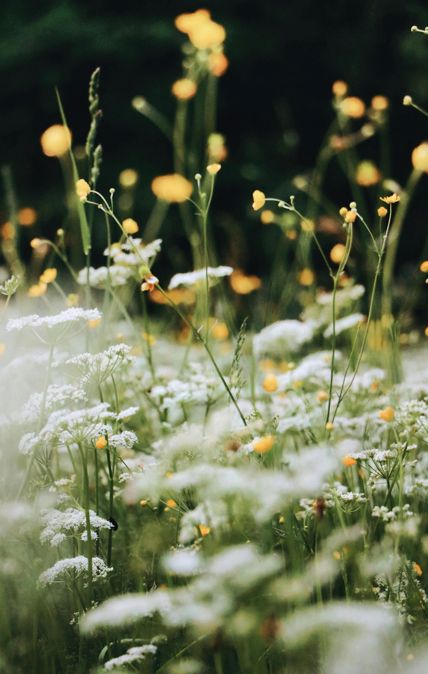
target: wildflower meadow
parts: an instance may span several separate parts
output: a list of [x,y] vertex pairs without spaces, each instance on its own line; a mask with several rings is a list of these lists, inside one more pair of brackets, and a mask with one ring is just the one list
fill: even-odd
[[[42,132],[38,149],[47,164],[54,161],[63,180],[64,218],[51,233],[32,207],[19,204],[12,166],[2,170],[0,267],[0,494],[0,672],[6,674],[98,674],[102,672],[164,674],[425,674],[428,667],[428,385],[426,293],[428,245],[413,251],[412,274],[397,280],[397,263],[403,241],[412,236],[408,223],[413,199],[427,191],[428,141],[417,137],[398,178],[385,167],[390,106],[404,104],[410,120],[428,115],[412,90],[393,103],[381,91],[366,101],[341,78],[331,84],[331,119],[314,165],[292,177],[287,190],[277,192],[272,176],[255,181],[241,206],[242,226],[227,234],[227,204],[222,204],[224,229],[213,218],[219,185],[227,180],[228,140],[221,132],[222,79],[229,69],[229,36],[216,11],[203,8],[169,17],[181,41],[175,82],[160,80],[175,104],[172,119],[142,95],[123,103],[170,147],[170,163],[150,179],[150,214],[143,222],[134,211],[142,177],[133,167],[121,167],[113,186],[102,177],[114,139],[99,136],[110,111],[103,103],[103,71],[95,65],[89,80],[87,136],[76,140],[63,86],[55,89],[57,121]],[[269,236],[268,266],[248,268],[239,256],[240,240],[253,252]],[[341,201],[329,192],[329,171],[340,172]],[[406,26],[413,40],[428,40],[428,29]],[[247,232],[258,230],[256,243]]]

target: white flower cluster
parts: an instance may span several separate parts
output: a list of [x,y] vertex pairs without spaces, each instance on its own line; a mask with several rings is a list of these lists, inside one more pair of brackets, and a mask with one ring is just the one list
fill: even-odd
[[[75,557],[62,559],[58,561],[51,567],[42,573],[39,578],[39,582],[42,587],[62,581],[72,581],[80,576],[87,577],[89,569],[89,561],[87,557],[80,555]],[[92,557],[92,575],[94,580],[101,580],[106,578],[108,574],[112,571],[100,557]]]
[[205,282],[207,274],[209,283],[211,286],[221,278],[229,276],[233,273],[233,268],[228,266],[219,266],[214,268],[212,267],[205,268],[185,273],[179,273],[174,275],[170,280],[168,288],[171,290],[180,287],[190,287]]

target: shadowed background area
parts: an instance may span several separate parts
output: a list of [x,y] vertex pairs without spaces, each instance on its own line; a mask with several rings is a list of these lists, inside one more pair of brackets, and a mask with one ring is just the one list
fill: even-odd
[[[383,94],[390,99],[389,148],[392,178],[404,183],[410,170],[410,151],[428,136],[426,118],[402,104],[403,94],[411,94],[420,105],[428,105],[428,38],[409,32],[412,24],[426,24],[426,4],[421,0],[364,0],[357,6],[337,0],[323,3],[305,0],[293,3],[226,0],[211,2],[150,2],[95,0],[89,3],[74,0],[50,1],[6,0],[0,7],[1,40],[0,44],[1,164],[10,166],[19,207],[31,205],[38,211],[37,233],[47,234],[59,227],[66,208],[60,164],[43,156],[38,139],[45,128],[60,120],[53,87],[59,87],[75,144],[83,144],[88,130],[87,91],[88,78],[96,65],[101,67],[101,104],[104,114],[99,133],[105,156],[99,188],[106,193],[123,168],[135,168],[140,176],[133,217],[144,222],[154,202],[149,187],[152,176],[172,171],[172,152],[167,142],[153,126],[130,106],[131,99],[139,94],[172,119],[175,103],[169,87],[181,74],[181,47],[184,37],[174,29],[173,16],[205,5],[227,29],[226,53],[231,65],[219,85],[218,130],[225,135],[230,154],[218,182],[213,218],[221,254],[250,271],[262,274],[268,264],[278,234],[270,228],[263,228],[250,210],[250,195],[255,186],[282,198],[297,190],[291,184],[292,177],[311,168],[333,114],[331,103],[331,83],[337,79],[347,80],[351,93],[369,102],[373,95]],[[418,259],[425,243],[426,218],[424,214],[426,181],[424,176],[406,224],[407,233],[400,247],[400,265]],[[342,205],[352,198],[345,180],[334,172],[326,179],[331,198]],[[180,249],[181,242],[172,211],[161,233]],[[376,158],[379,140],[375,138],[362,147],[362,158]],[[224,246],[230,232],[235,232],[235,245]],[[3,196],[0,204],[2,220],[6,218]]]

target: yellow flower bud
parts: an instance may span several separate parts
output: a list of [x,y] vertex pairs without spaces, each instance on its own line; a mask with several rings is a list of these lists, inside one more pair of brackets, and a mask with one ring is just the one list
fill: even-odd
[[252,206],[254,210],[257,210],[262,209],[266,202],[266,198],[265,195],[262,191],[258,190],[254,190],[253,193],[253,202]]
[[123,229],[126,234],[131,235],[137,233],[139,229],[139,227],[137,223],[134,219],[130,218],[125,218],[127,219],[123,220],[122,225]]
[[413,166],[416,170],[428,173],[428,142],[423,142],[413,150],[411,157],[412,162]]
[[91,190],[91,188],[87,181],[83,179],[80,179],[76,181],[75,187],[76,193],[79,198],[81,201],[85,201]]

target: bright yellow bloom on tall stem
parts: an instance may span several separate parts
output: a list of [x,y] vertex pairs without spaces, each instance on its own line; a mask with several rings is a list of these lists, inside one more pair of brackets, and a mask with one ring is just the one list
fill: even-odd
[[55,124],[45,130],[40,139],[42,150],[45,155],[49,157],[61,157],[67,153],[71,146],[72,137],[69,129],[63,125],[59,124]]

